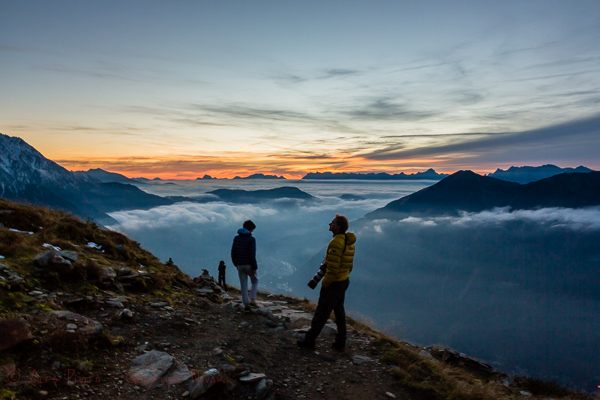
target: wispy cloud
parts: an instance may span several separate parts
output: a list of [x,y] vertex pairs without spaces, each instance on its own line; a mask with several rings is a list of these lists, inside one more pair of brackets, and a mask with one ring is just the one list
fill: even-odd
[[423,110],[413,110],[406,104],[401,104],[388,97],[368,100],[365,105],[358,105],[341,112],[354,119],[373,120],[386,120],[409,121],[416,121],[426,119],[437,115],[437,113]]
[[[540,157],[563,159],[577,156],[590,160],[590,156],[600,145],[600,116],[523,132],[493,134],[489,133],[482,133],[469,141],[467,136],[440,137],[438,143],[430,143],[427,147],[407,148],[399,148],[395,145],[390,145],[385,148],[363,155],[366,159],[385,160],[427,156],[444,157],[449,157],[461,154],[468,156],[471,162],[475,163],[492,159],[499,159],[502,155],[507,159],[516,159],[515,155],[523,156],[523,162],[532,156],[531,151],[535,148],[535,153]],[[461,139],[458,143],[453,140],[448,144],[448,139],[457,139]]]

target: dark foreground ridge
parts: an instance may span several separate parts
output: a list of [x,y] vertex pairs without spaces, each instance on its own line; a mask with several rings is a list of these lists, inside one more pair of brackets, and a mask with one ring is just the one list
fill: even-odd
[[245,314],[235,291],[224,292],[206,270],[199,277],[191,279],[170,262],[165,264],[120,233],[103,230],[93,223],[85,223],[57,211],[0,200],[0,397],[22,399],[170,399],[191,398],[224,399],[484,399],[555,398],[582,399],[587,397],[535,379],[509,377],[476,360],[447,348],[423,348],[389,338],[361,323],[351,320],[346,352],[337,352],[331,348],[335,325],[327,326],[313,351],[296,348],[296,340],[307,328],[315,306],[306,300],[261,293],[257,309]]

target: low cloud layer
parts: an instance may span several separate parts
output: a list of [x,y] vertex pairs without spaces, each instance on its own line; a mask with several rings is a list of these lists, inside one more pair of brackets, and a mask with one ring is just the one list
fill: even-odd
[[433,217],[427,218],[409,217],[399,221],[381,220],[375,220],[363,228],[365,232],[373,231],[379,233],[383,233],[382,226],[393,224],[404,225],[417,225],[427,227],[455,226],[469,228],[500,226],[507,223],[523,221],[539,224],[540,229],[548,229],[593,230],[600,230],[600,207],[591,207],[579,209],[561,208],[546,208],[534,210],[515,210],[505,207],[476,213],[464,212],[458,217]]
[[[535,210],[496,209],[477,213],[464,213],[457,217],[406,218],[401,220],[363,220],[362,216],[376,208],[415,189],[392,184],[338,183],[312,184],[301,188],[318,198],[312,202],[285,199],[253,205],[217,203],[182,203],[150,210],[111,213],[121,224],[113,228],[124,232],[164,260],[171,257],[184,272],[196,277],[205,268],[215,275],[219,261],[224,260],[228,267],[228,282],[237,286],[237,275],[229,256],[232,240],[244,220],[250,218],[256,222],[260,288],[264,290],[287,293],[316,300],[318,293],[305,286],[317,269],[331,236],[327,225],[336,212],[346,213],[351,219],[351,228],[358,236],[356,258],[346,302],[351,315],[368,317],[378,327],[404,340],[423,345],[444,344],[485,360],[504,370],[523,370],[534,375],[585,386],[594,380],[593,369],[596,362],[590,349],[598,348],[600,341],[595,333],[600,329],[596,316],[600,301],[596,272],[600,266],[600,207],[581,209],[550,208]],[[193,188],[155,184],[158,190],[171,190],[178,195],[201,192],[195,183]],[[366,200],[344,201],[338,197],[344,192],[362,195]],[[257,182],[237,183],[254,189]],[[221,185],[234,184],[230,182],[212,182]]]

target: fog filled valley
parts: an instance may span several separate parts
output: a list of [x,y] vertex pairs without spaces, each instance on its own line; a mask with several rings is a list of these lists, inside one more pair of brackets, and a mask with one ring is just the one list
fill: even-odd
[[597,368],[600,295],[597,273],[600,262],[600,208],[569,209],[551,208],[527,211],[504,209],[442,217],[387,219],[370,220],[363,217],[371,211],[435,183],[431,181],[370,182],[360,181],[278,181],[201,180],[195,181],[154,181],[137,185],[144,191],[162,196],[186,196],[198,199],[210,197],[207,192],[220,188],[252,190],[294,186],[315,197],[311,200],[280,199],[249,204],[235,204],[218,201],[205,203],[184,202],[150,209],[109,213],[120,223],[109,227],[124,233],[165,261],[171,258],[187,275],[196,276],[206,269],[216,276],[219,260],[227,264],[227,282],[239,288],[239,279],[230,258],[231,241],[244,220],[251,219],[256,223],[257,255],[259,267],[259,289],[317,300],[318,293],[305,286],[319,266],[329,239],[328,224],[336,212],[348,215],[351,222],[350,230],[357,234],[355,265],[346,299],[350,315],[369,322],[396,338],[421,345],[445,345],[483,360],[502,370],[552,379],[589,390],[600,378]]

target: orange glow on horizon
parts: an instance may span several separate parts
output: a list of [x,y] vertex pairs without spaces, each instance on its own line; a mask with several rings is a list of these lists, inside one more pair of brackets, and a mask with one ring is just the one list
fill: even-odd
[[437,159],[420,159],[375,161],[359,157],[338,159],[328,158],[316,161],[308,157],[288,158],[281,157],[241,156],[220,157],[212,156],[179,158],[175,157],[101,158],[81,158],[56,161],[70,171],[85,171],[98,168],[109,172],[118,173],[129,178],[143,177],[149,179],[159,178],[165,180],[193,180],[208,175],[214,178],[231,179],[237,176],[242,177],[258,174],[282,176],[287,179],[302,179],[308,172],[355,173],[365,173],[412,174],[433,168],[437,173],[451,174],[461,169],[469,169],[480,174],[493,172],[497,169],[484,165],[476,169],[456,164],[452,170],[445,163],[449,160]]

